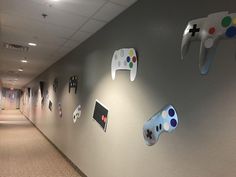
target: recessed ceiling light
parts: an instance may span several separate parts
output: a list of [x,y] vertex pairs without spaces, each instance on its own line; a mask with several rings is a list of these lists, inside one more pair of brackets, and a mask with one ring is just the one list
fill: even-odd
[[33,46],[37,46],[37,44],[35,43],[28,43],[28,45]]
[[28,61],[24,59],[20,61],[23,63],[28,63]]
[[18,71],[21,72],[24,70],[21,68],[19,68]]

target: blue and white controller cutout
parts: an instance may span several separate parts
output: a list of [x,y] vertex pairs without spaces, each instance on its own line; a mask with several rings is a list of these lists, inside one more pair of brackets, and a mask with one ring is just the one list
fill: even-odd
[[143,129],[143,133],[144,139],[147,145],[151,146],[155,144],[158,140],[161,133],[166,132],[171,132],[176,129],[176,128],[178,124],[178,118],[177,113],[175,109],[172,105],[168,105],[154,115],[148,120],[144,123]]
[[77,120],[81,115],[81,105],[78,105],[78,106],[75,110],[73,114],[73,121],[75,124]]

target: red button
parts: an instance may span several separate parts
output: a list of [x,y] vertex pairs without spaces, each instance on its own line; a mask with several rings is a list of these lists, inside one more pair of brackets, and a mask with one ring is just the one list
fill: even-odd
[[214,34],[216,30],[215,27],[211,27],[208,32],[210,34]]
[[134,55],[132,58],[133,63],[134,63],[138,60],[137,59]]
[[105,122],[106,122],[107,118],[106,116],[102,115],[102,121]]

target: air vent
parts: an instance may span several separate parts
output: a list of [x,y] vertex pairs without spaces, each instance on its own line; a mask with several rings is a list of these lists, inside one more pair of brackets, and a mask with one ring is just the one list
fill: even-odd
[[24,46],[17,44],[7,43],[3,43],[3,47],[7,49],[18,50],[16,51],[26,52],[30,49],[29,48],[28,46]]

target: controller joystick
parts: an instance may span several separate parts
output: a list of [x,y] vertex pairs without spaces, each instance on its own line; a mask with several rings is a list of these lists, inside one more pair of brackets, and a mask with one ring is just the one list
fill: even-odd
[[172,105],[169,105],[164,108],[159,112],[158,112],[154,115],[147,121],[144,123],[143,130],[143,134],[146,144],[150,146],[155,144],[158,140],[160,135],[164,132],[172,132],[177,127],[178,123],[178,117],[176,111]]

